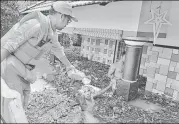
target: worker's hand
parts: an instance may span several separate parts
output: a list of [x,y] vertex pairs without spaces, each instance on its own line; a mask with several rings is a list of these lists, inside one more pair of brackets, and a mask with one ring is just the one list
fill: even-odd
[[82,80],[85,76],[86,75],[82,72],[78,70],[73,66],[69,67],[71,68],[67,68],[67,73],[70,78],[76,80]]

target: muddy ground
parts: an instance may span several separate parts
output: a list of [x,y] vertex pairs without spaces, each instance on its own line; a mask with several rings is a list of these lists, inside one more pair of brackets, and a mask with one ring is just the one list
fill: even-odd
[[[49,82],[54,87],[58,89],[54,90],[45,90],[41,92],[36,92],[32,93],[30,99],[28,108],[26,112],[30,123],[64,123],[62,122],[68,123],[72,123],[89,122],[91,119],[93,122],[120,123],[128,123],[132,122],[137,123],[179,123],[179,103],[172,100],[156,94],[147,94],[149,95],[144,94],[144,87],[140,88],[138,95],[138,99],[145,100],[149,102],[156,103],[160,105],[162,109],[155,111],[147,110],[131,105],[127,102],[123,101],[123,97],[111,96],[107,93],[100,98],[96,98],[92,113],[84,113],[81,109],[79,105],[74,96],[75,92],[83,85],[79,82],[72,83],[72,81],[66,76],[61,76],[60,74],[56,76],[55,81]],[[76,68],[82,71],[87,75],[91,75],[92,79],[91,84],[97,87],[102,88],[106,87],[109,83],[109,78],[107,77],[107,73],[109,66],[96,62],[89,61],[85,58],[79,57],[79,48],[74,48],[72,49],[68,49],[65,51],[67,56],[72,63],[76,66]],[[110,93],[110,89],[108,92]]]

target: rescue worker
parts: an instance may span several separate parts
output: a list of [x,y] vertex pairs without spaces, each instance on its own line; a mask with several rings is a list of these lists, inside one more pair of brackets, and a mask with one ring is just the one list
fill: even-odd
[[[38,17],[35,14],[36,19],[33,19],[34,15],[26,16],[26,18],[22,19],[20,23],[16,23],[1,39],[1,67],[3,67],[1,71],[1,82],[4,82],[3,85],[6,84],[9,88],[8,90],[2,89],[5,95],[1,94],[1,114],[6,123],[15,123],[8,108],[9,104],[12,99],[8,98],[15,98],[21,100],[23,106],[25,110],[28,104],[28,99],[30,92],[30,83],[33,83],[36,79],[36,77],[32,70],[33,70],[34,66],[31,62],[32,59],[38,60],[42,54],[51,49],[55,55],[66,67],[67,73],[69,77],[80,81],[80,76],[78,76],[78,73],[75,76],[71,74],[73,72],[79,72],[69,61],[65,56],[63,48],[58,41],[58,36],[55,30],[62,30],[66,25],[72,21],[78,21],[72,14],[72,7],[66,2],[63,1],[53,2],[48,16],[43,15],[41,12],[37,12]],[[20,120],[16,120],[16,123],[20,123]],[[20,94],[21,98],[17,95]]]

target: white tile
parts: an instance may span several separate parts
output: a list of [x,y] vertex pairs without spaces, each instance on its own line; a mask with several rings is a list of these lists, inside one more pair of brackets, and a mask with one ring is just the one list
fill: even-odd
[[176,67],[179,68],[179,64],[178,62]]
[[166,86],[166,87],[170,88],[171,87],[171,83],[168,83],[167,81]]
[[142,58],[148,58],[148,55],[146,54],[142,54]]
[[147,50],[147,54],[150,55],[152,55],[152,51]]
[[162,82],[166,82],[167,76],[162,75],[158,74],[155,74],[155,79]]
[[171,85],[171,88],[179,91],[179,81],[175,80],[174,79]]
[[157,47],[153,46],[152,51],[157,51],[161,53],[163,52],[163,48],[161,47]]
[[170,83],[171,84],[174,80],[170,78],[167,78],[167,83]]
[[161,58],[158,58],[158,59],[157,63],[162,65],[166,65],[169,66],[170,62],[170,60]]
[[174,71],[175,69],[175,67],[170,66],[169,69],[169,71]]
[[173,53],[176,54],[178,54],[179,52],[177,49],[173,49]]
[[156,89],[159,91],[164,92],[165,91],[166,83],[167,82],[158,82],[157,85]]
[[157,83],[159,81],[155,79],[154,78],[153,83]]
[[153,83],[152,82],[148,82],[147,80],[145,90],[150,91],[152,91],[153,85]]
[[177,73],[176,80],[179,81],[179,73]]
[[153,82],[154,79],[149,77],[147,77],[147,81],[152,82]]

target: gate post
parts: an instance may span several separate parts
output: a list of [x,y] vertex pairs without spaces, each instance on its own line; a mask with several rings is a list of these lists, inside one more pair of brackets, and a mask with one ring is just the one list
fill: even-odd
[[138,91],[138,86],[137,77],[139,73],[141,57],[142,56],[142,52],[143,46],[146,40],[147,39],[143,40],[144,38],[129,38],[123,40],[126,44],[127,50],[126,50],[124,70],[123,74],[122,79],[121,81],[117,81],[117,89],[116,94],[122,96],[124,96],[125,100],[128,101],[135,99],[137,95]]

